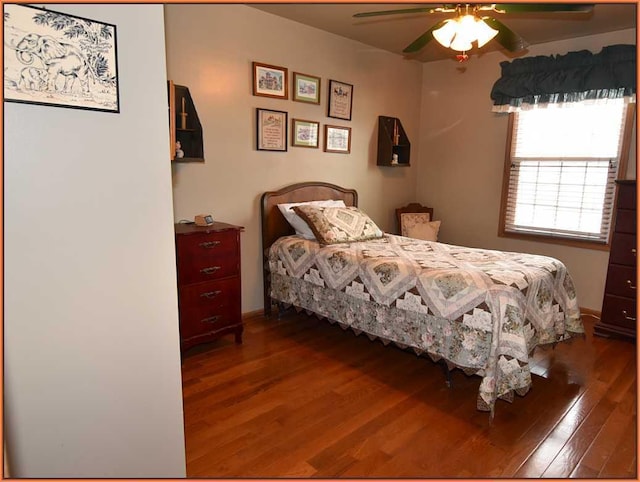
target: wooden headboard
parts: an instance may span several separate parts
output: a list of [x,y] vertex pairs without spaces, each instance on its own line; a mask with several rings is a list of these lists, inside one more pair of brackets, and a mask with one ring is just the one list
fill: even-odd
[[357,206],[358,196],[356,191],[331,184],[322,182],[305,182],[286,186],[276,191],[265,192],[261,198],[262,244],[263,262],[264,312],[268,317],[271,313],[271,301],[269,295],[268,251],[272,244],[280,237],[295,234],[293,229],[286,220],[278,208],[277,204],[303,202],[317,200],[343,200],[346,206]]

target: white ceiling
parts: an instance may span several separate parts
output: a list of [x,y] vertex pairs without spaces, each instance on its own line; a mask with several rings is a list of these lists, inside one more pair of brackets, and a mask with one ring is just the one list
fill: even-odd
[[[333,4],[311,3],[288,3],[284,4],[250,4],[252,7],[391,52],[402,54],[402,50],[438,21],[454,16],[450,14],[407,14],[362,18],[352,18],[353,14],[361,12],[389,10],[425,6],[425,4],[402,4],[398,3],[384,4],[351,3]],[[498,14],[493,15],[513,31],[521,36],[531,45],[553,41],[631,28],[636,28],[636,3],[596,3],[591,13],[554,13]],[[441,46],[432,40],[422,51],[406,57],[424,62],[449,58],[453,59],[456,53]],[[502,50],[508,60],[528,54],[526,50],[516,53],[511,53],[502,48],[496,41],[490,41],[481,51]]]

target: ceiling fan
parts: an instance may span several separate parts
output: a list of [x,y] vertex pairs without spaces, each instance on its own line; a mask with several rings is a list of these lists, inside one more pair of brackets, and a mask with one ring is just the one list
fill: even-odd
[[354,17],[366,17],[401,14],[424,13],[434,14],[439,13],[454,13],[455,17],[439,21],[435,24],[404,49],[403,53],[414,53],[420,50],[434,38],[442,45],[453,50],[462,52],[455,57],[461,62],[469,59],[466,52],[472,49],[474,41],[479,48],[494,38],[498,43],[511,52],[516,52],[524,49],[529,45],[524,39],[510,29],[500,21],[490,16],[483,16],[483,12],[491,12],[495,14],[522,13],[533,13],[576,12],[589,13],[593,8],[594,4],[586,4],[574,3],[567,4],[551,3],[535,3],[529,4],[515,3],[513,4],[444,4],[413,8],[357,13]]

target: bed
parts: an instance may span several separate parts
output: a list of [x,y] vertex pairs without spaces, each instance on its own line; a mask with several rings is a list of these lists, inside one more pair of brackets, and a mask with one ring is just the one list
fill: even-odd
[[[573,282],[563,263],[556,259],[543,256],[464,247],[413,239],[386,233],[373,239],[324,245],[315,240],[299,237],[277,205],[322,200],[340,200],[353,211],[357,211],[358,196],[356,191],[331,184],[309,182],[296,184],[263,194],[261,201],[265,315],[270,316],[274,307],[293,307],[366,335],[445,363],[448,369],[459,368],[467,374],[482,377],[477,400],[477,409],[493,413],[497,399],[513,401],[514,394],[525,395],[532,385],[529,356],[537,346],[559,343],[584,333]],[[295,208],[303,215],[311,210],[306,208]]]

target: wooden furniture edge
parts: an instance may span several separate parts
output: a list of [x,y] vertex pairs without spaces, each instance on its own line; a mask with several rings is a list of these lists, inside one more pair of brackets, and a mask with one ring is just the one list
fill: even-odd
[[401,215],[405,213],[429,213],[429,221],[434,221],[434,209],[416,202],[412,202],[402,207],[395,209],[396,219],[396,232],[400,235],[402,234],[402,230]]

